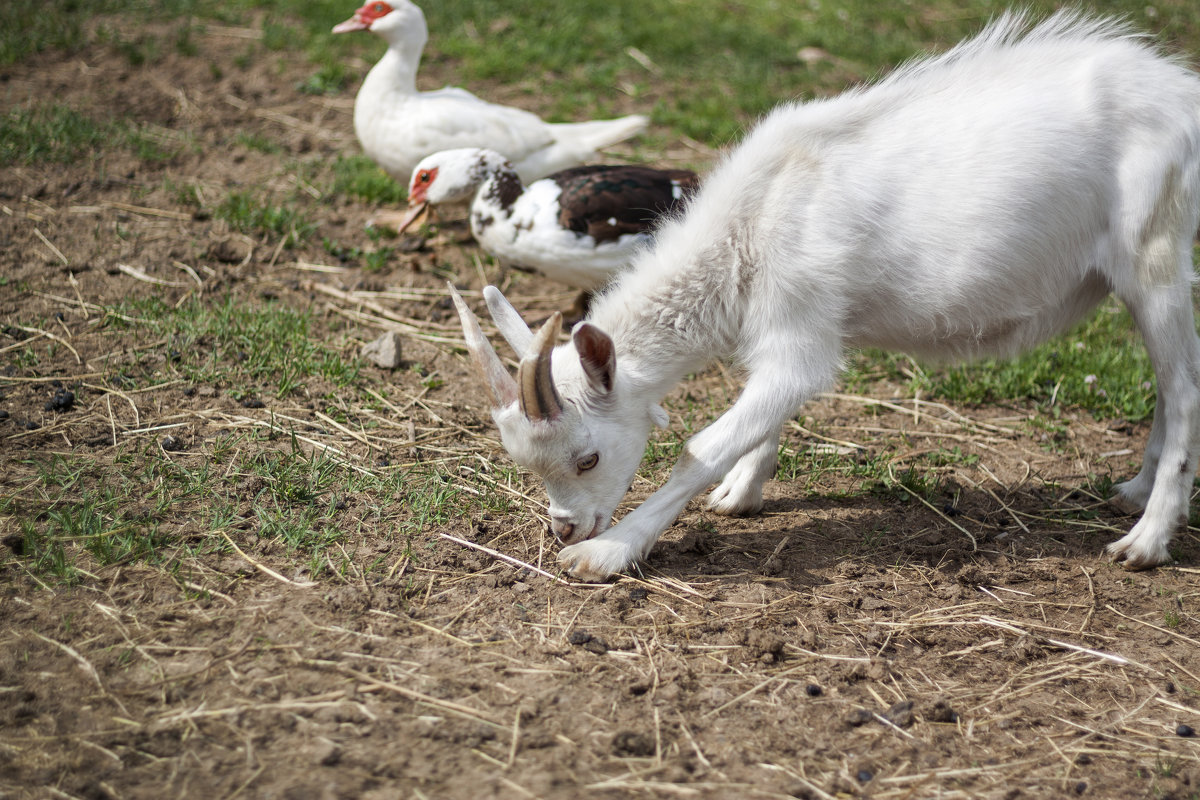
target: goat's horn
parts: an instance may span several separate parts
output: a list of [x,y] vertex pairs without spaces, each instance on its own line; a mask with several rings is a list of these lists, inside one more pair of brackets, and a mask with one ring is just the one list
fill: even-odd
[[517,377],[520,393],[519,397],[522,410],[530,420],[552,420],[560,416],[563,410],[562,401],[553,383],[551,371],[551,356],[554,346],[555,335],[561,326],[561,313],[555,312],[537,333],[519,365]]
[[519,357],[523,356],[528,351],[535,335],[519,314],[495,286],[489,285],[483,289],[483,296],[493,320],[502,335]]
[[499,408],[506,407],[516,401],[518,396],[517,385],[513,378],[499,358],[483,333],[475,316],[452,284],[448,283],[448,287],[462,325],[467,347],[483,380],[485,390],[493,406]]

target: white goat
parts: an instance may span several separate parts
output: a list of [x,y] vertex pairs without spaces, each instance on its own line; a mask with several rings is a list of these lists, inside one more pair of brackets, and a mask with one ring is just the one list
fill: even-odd
[[[515,382],[491,348],[466,304],[454,293],[471,352],[482,370],[504,445],[516,462],[544,477],[553,530],[563,543],[560,565],[584,579],[602,579],[639,561],[695,494],[720,480],[707,502],[719,514],[749,514],[761,509],[763,482],[774,473],[780,429],[806,399],[832,385],[846,348],[884,347],[940,358],[1008,356],[1062,332],[1112,292],[1128,306],[1147,346],[1157,376],[1158,402],[1143,466],[1137,476],[1117,487],[1117,503],[1144,512],[1129,534],[1108,546],[1108,554],[1133,569],[1165,563],[1174,529],[1185,518],[1200,445],[1200,343],[1193,327],[1191,241],[1200,219],[1200,78],[1118,23],[1062,12],[1028,31],[1023,15],[1007,15],[950,52],[903,67],[876,85],[826,100],[782,106],[765,118],[707,179],[684,215],[663,225],[654,244],[573,329],[571,343],[553,347],[557,316],[535,336],[497,290],[488,286],[484,297],[501,332],[522,358]],[[668,422],[658,402],[680,379],[718,358],[733,358],[747,369],[744,391],[729,411],[689,440],[667,483],[612,528],[609,523],[640,462],[651,426]]]

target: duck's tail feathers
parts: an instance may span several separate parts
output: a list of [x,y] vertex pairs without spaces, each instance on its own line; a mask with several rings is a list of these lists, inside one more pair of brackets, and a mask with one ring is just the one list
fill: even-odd
[[560,142],[569,140],[590,150],[599,150],[634,136],[644,131],[649,126],[649,119],[642,115],[631,115],[615,119],[590,121],[575,123],[560,123],[553,125],[556,137]]

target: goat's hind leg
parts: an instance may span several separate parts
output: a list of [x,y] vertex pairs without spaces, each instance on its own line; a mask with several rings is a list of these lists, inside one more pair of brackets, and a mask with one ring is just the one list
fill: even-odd
[[1144,504],[1144,514],[1127,535],[1107,547],[1107,553],[1130,569],[1148,568],[1169,561],[1168,545],[1175,531],[1187,518],[1189,501],[1200,452],[1200,340],[1195,333],[1189,282],[1182,279],[1175,285],[1151,288],[1126,301],[1144,340],[1156,373],[1158,394],[1154,420],[1143,467],[1136,477],[1118,488],[1119,495],[1132,505]]
[[1141,468],[1135,477],[1114,486],[1115,492],[1107,501],[1126,514],[1140,514],[1145,510],[1154,486],[1154,480],[1163,446],[1166,412],[1163,407],[1163,394],[1160,390],[1157,399],[1151,429],[1143,457]]
[[763,484],[774,475],[777,466],[780,428],[752,450],[741,457],[716,488],[708,495],[707,506],[716,513],[729,516],[746,516],[758,513],[763,507]]

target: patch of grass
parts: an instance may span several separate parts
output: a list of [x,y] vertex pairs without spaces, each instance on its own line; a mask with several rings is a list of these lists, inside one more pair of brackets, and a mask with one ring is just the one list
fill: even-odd
[[303,386],[305,379],[317,375],[340,387],[352,385],[359,377],[362,363],[355,356],[347,356],[310,336],[311,313],[268,302],[251,307],[229,298],[219,302],[192,300],[176,308],[154,297],[133,300],[110,309],[109,325],[146,325],[166,342],[154,352],[146,352],[145,368],[129,376],[137,384],[163,379],[163,363],[167,371],[197,384],[226,384],[237,397],[255,396],[261,386],[281,398]]
[[214,209],[214,217],[228,221],[234,229],[246,233],[266,233],[281,237],[285,248],[307,239],[318,226],[305,218],[296,207],[289,205],[275,205],[248,192],[235,191],[226,196]]
[[110,149],[116,147],[128,148],[143,161],[159,161],[171,156],[177,148],[167,146],[161,137],[156,137],[126,121],[114,120],[99,120],[65,106],[55,104],[30,108],[18,108],[7,113],[0,121],[0,165],[14,164],[65,163],[87,158],[97,158]]
[[866,390],[869,383],[882,377],[905,381],[923,396],[968,405],[1029,400],[1043,407],[1066,406],[1081,407],[1102,418],[1124,418],[1138,422],[1152,415],[1156,396],[1153,371],[1147,354],[1127,312],[1112,299],[1072,331],[1011,360],[985,360],[973,364],[950,366],[921,366],[902,354],[866,351],[856,356],[844,376],[845,384],[852,391]]
[[334,62],[321,66],[318,70],[297,86],[298,90],[305,94],[322,95],[333,95],[337,94],[346,88],[350,82],[350,77],[345,66],[342,62]]
[[369,158],[363,155],[339,156],[333,166],[333,179],[328,193],[358,198],[376,205],[401,205],[407,201],[406,187],[394,180]]
[[119,30],[115,30],[103,25],[99,30],[97,36],[98,41],[107,45],[126,58],[130,66],[139,67],[157,62],[161,57],[161,44],[156,37],[144,34],[140,34],[133,38],[128,38]]
[[0,123],[0,164],[64,163],[78,159],[110,145],[115,138],[121,138],[128,129],[113,123],[100,122],[65,106],[53,105],[44,107],[16,109],[8,112]]
[[0,5],[0,65],[13,64],[35,53],[52,48],[74,51],[86,46],[90,40],[85,25],[95,14],[108,13],[124,5],[117,0],[60,0],[49,2],[34,0],[8,0]]
[[266,154],[271,155],[282,153],[283,148],[277,142],[261,134],[247,131],[240,131],[234,138],[235,142],[250,149]]

